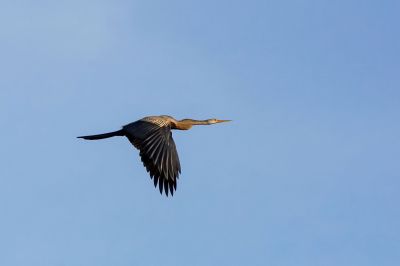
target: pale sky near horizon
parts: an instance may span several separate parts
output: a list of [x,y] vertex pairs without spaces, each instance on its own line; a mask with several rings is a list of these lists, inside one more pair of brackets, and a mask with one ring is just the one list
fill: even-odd
[[[309,1],[181,1],[7,1],[0,2],[0,118],[2,129],[0,160],[0,265],[14,266],[137,265],[198,265],[367,266],[400,264],[400,162],[400,27],[400,1]],[[80,135],[100,133],[119,129],[123,125],[149,115],[169,114],[177,118],[209,118],[232,119],[231,123],[200,127],[184,132],[173,132],[182,166],[182,172],[174,198],[161,196],[142,165],[137,152],[124,137],[92,142],[76,139]]]

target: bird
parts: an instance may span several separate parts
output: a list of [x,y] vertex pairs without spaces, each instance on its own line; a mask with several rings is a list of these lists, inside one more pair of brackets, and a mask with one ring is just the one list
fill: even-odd
[[165,115],[148,116],[123,126],[120,130],[101,134],[82,136],[76,137],[88,140],[98,140],[118,136],[125,136],[135,148],[137,148],[143,164],[149,174],[151,179],[153,179],[155,188],[158,185],[160,193],[164,191],[167,198],[169,191],[172,197],[177,187],[177,180],[181,172],[181,168],[178,154],[175,143],[172,137],[172,130],[188,130],[197,125],[208,125],[232,121],[230,120],[211,119],[201,120],[187,119],[177,120],[171,116]]

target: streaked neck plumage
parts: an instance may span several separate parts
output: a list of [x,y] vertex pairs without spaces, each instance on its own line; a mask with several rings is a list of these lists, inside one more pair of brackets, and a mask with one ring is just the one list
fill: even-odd
[[210,124],[209,120],[198,120],[188,119],[184,119],[179,121],[174,121],[173,126],[172,128],[175,129],[182,130],[186,130],[190,129],[193,125],[208,125]]

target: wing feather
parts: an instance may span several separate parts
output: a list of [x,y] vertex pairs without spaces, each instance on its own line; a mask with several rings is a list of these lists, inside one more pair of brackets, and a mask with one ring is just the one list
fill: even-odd
[[176,182],[181,172],[181,169],[178,155],[170,127],[167,123],[158,123],[158,124],[147,121],[139,120],[139,121],[129,124],[123,127],[125,134],[131,143],[140,151],[139,154],[144,165],[151,178],[154,179],[154,186],[158,186],[161,194],[163,190],[168,197],[169,192],[172,196],[177,186]]

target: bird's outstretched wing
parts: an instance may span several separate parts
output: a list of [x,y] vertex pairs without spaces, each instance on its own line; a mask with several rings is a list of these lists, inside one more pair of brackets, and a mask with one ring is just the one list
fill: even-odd
[[178,155],[172,135],[171,129],[168,124],[158,124],[147,121],[140,120],[122,127],[125,134],[129,140],[140,152],[141,159],[152,179],[154,178],[154,184],[155,186],[159,185],[160,194],[164,190],[167,196],[169,191],[172,196],[175,189],[176,191],[177,182],[181,169]]

